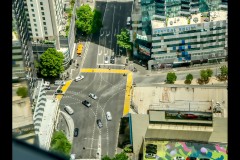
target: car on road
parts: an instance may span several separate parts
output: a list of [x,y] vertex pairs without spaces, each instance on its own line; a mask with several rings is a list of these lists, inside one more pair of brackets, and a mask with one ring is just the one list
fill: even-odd
[[80,129],[76,128],[74,130],[74,137],[77,137],[78,135],[79,130]]
[[57,89],[54,93],[56,95],[64,95],[65,94],[61,89]]
[[110,63],[113,64],[115,63],[115,58],[116,57],[112,56],[110,58]]
[[85,101],[81,101],[83,102],[81,103],[87,107],[90,107],[91,106],[90,102],[87,101],[87,100],[83,100]]
[[176,156],[178,157],[174,157],[173,160],[185,160],[185,158],[180,156]]
[[109,111],[107,112],[106,113],[106,117],[108,121],[111,121],[112,119],[111,113]]
[[74,112],[74,110],[69,106],[65,106],[64,109],[69,115],[72,115]]
[[85,78],[84,77],[83,75],[79,75],[81,76],[77,76],[75,79],[75,82],[77,82]]
[[97,119],[97,121],[96,121],[99,128],[102,128],[103,126],[101,119]]
[[90,92],[89,97],[90,97],[95,100],[98,98],[95,94],[91,93]]
[[107,64],[108,64],[108,57],[105,57],[104,59],[104,63]]
[[151,159],[155,159],[156,158],[156,154],[148,153],[146,153],[145,156],[145,158]]
[[61,85],[63,86],[67,83],[64,81],[60,80],[56,80],[54,84],[55,85]]

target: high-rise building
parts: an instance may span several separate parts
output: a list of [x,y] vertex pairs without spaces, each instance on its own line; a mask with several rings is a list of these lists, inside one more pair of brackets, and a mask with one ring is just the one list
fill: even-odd
[[194,63],[211,62],[215,61],[219,62],[224,60],[227,55],[227,12],[227,1],[225,0],[169,0],[159,0],[155,1],[147,0],[141,0],[140,3],[135,3],[136,9],[133,10],[132,17],[132,22],[133,34],[136,38],[134,41],[136,47],[134,50],[134,55],[140,58],[149,60],[148,65],[149,69],[153,68],[157,68],[163,65],[169,64],[177,66],[187,63]]
[[[69,67],[70,57],[74,50],[73,47],[74,39],[71,41],[66,41],[66,44],[61,44],[60,35],[61,31],[66,31],[66,25],[67,18],[64,12],[64,0],[48,0],[50,1],[42,0],[14,0],[13,5],[14,5],[13,10],[21,10],[21,13],[23,16],[16,18],[17,22],[23,21],[24,17],[24,22],[28,25],[23,29],[29,33],[29,37],[34,55],[34,59],[38,60],[40,55],[45,52],[49,48],[54,48],[58,50],[58,51],[62,51],[65,58],[64,61],[64,67]],[[75,38],[75,33],[70,33],[68,34]],[[68,35],[67,37],[66,34],[64,39],[68,40]],[[73,24],[75,26],[75,20]]]

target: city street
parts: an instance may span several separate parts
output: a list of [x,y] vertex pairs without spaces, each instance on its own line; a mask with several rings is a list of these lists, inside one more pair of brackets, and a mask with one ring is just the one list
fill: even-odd
[[[74,81],[68,89],[65,95],[61,101],[60,106],[61,110],[63,110],[64,106],[67,105],[71,106],[75,113],[71,116],[73,119],[75,128],[79,128],[79,133],[78,137],[74,138],[73,142],[73,146],[72,153],[76,154],[76,158],[96,158],[97,154],[99,134],[101,138],[102,153],[100,154],[105,155],[113,156],[115,153],[115,148],[117,143],[118,127],[119,122],[122,115],[123,110],[124,96],[126,81],[126,77],[119,74],[97,73],[82,73],[85,77],[84,79],[78,82]],[[106,121],[106,114],[107,110],[111,112],[113,118],[112,121]],[[92,106],[88,108],[84,106],[80,101],[86,100],[90,102]],[[96,122],[97,119],[102,119],[103,127],[99,129]],[[99,99],[94,100],[88,96],[90,92],[97,95]]]

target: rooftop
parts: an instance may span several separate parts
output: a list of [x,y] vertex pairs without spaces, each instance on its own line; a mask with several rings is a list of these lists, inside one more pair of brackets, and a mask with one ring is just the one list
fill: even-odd
[[227,11],[212,11],[208,17],[208,12],[193,14],[191,15],[190,19],[186,17],[178,17],[168,18],[167,23],[167,25],[165,21],[153,20],[151,21],[152,25],[152,29],[154,29],[166,27],[182,26],[187,25],[197,24],[204,23],[208,22],[215,21],[227,20]]

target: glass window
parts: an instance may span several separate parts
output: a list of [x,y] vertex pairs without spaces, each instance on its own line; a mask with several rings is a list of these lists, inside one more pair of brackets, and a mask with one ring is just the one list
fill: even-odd
[[33,22],[36,22],[36,19],[33,19]]
[[37,27],[37,24],[34,24],[35,27]]
[[43,20],[45,20],[45,17],[42,17]]
[[42,8],[41,6],[41,10],[44,10],[43,6]]
[[35,17],[35,14],[32,14],[33,17]]
[[48,34],[46,30],[45,33],[46,36]]
[[36,32],[39,30],[35,29]]
[[40,2],[40,5],[43,5],[43,2]]
[[29,5],[32,7],[33,7],[33,4]]
[[46,22],[43,22],[43,25],[46,25]]
[[34,11],[34,9],[30,9],[32,10],[33,13]]
[[38,36],[37,32],[36,35],[37,36]]
[[45,15],[43,11],[42,14],[43,15]]

